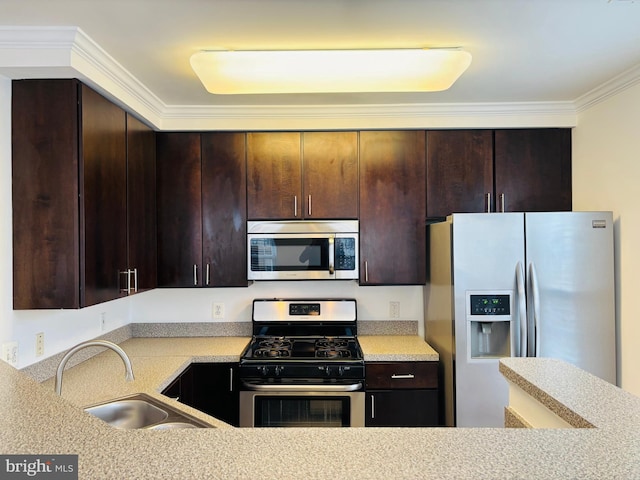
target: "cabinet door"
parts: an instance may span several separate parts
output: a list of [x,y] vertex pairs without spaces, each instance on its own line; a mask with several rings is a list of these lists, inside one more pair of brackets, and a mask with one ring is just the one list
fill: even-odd
[[301,160],[300,133],[292,132],[275,132],[271,133],[247,133],[247,200],[248,216],[249,220],[292,219],[301,218],[302,211],[301,184]]
[[365,426],[372,427],[413,427],[438,426],[438,413],[437,390],[392,390],[367,392],[365,402]]
[[358,219],[358,132],[304,132],[303,137],[303,186],[302,203],[303,217],[311,219]]
[[[437,130],[427,132],[426,142],[427,180],[427,217],[444,217],[455,212],[482,212],[487,211],[494,199],[493,190],[493,130]],[[491,194],[489,202],[487,194]]]
[[204,284],[210,286],[247,286],[246,217],[246,178],[245,133],[202,133],[202,195]]
[[158,287],[185,287],[199,285],[202,281],[202,219],[201,196],[201,150],[199,133],[159,133],[157,137],[157,166],[158,252]]
[[21,80],[12,82],[12,166],[13,250],[13,309],[37,309],[80,308],[79,190],[78,175],[79,160],[78,143],[78,82],[71,80]]
[[156,212],[156,177],[155,162],[156,154],[155,135],[154,131],[131,115],[127,115],[127,176],[128,268],[137,270],[137,286],[139,290],[154,289],[157,284]]
[[572,210],[571,167],[571,129],[515,129],[515,130],[495,130],[495,174],[496,210],[502,211],[501,195],[504,195],[504,211],[568,211]]
[[81,99],[82,116],[81,125],[82,185],[81,218],[84,222],[84,227],[81,231],[81,238],[84,244],[84,261],[81,267],[81,281],[84,285],[82,306],[87,306],[121,297],[120,282],[120,272],[127,268],[126,203],[126,115],[123,110],[86,86],[82,84]]
[[225,422],[235,426],[239,425],[239,394],[237,386],[237,364],[231,363],[193,363],[191,367],[193,378],[193,399],[191,406]]
[[425,174],[425,131],[362,131],[360,135],[360,257],[360,284],[368,285],[383,284],[424,284],[426,280],[426,238],[425,219],[426,215]]

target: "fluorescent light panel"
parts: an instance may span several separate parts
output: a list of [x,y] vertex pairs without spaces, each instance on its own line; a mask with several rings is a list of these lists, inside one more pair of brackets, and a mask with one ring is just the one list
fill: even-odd
[[471,64],[471,54],[459,49],[387,49],[383,50],[310,50],[288,51],[201,51],[191,56],[191,65],[207,90],[214,94],[314,93],[341,92],[403,92],[440,91],[448,89]]

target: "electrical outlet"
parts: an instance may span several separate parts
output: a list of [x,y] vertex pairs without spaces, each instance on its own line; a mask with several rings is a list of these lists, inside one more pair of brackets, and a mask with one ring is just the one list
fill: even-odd
[[11,365],[17,368],[18,364],[18,342],[10,342],[2,344],[2,360]]
[[214,319],[224,319],[225,313],[225,303],[215,302],[213,304],[213,310],[212,315]]
[[35,353],[36,357],[44,355],[44,334],[45,333],[41,332],[36,334],[36,344]]
[[400,302],[398,301],[390,301],[389,304],[389,314],[390,318],[395,319],[401,318],[400,317]]
[[100,325],[101,331],[105,331],[106,329],[107,316],[106,312],[101,312],[100,317]]

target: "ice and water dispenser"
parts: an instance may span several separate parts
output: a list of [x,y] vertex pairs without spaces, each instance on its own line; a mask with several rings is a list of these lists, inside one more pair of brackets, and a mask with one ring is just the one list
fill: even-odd
[[467,292],[466,298],[467,302],[467,311],[469,359],[489,359],[503,357],[508,357],[512,355],[513,347],[511,331],[512,327],[513,291],[483,292]]

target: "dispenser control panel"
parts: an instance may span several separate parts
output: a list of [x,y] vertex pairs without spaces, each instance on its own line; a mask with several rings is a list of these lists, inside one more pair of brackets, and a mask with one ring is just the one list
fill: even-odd
[[510,309],[510,294],[469,294],[469,315],[495,315],[502,316],[511,314]]

